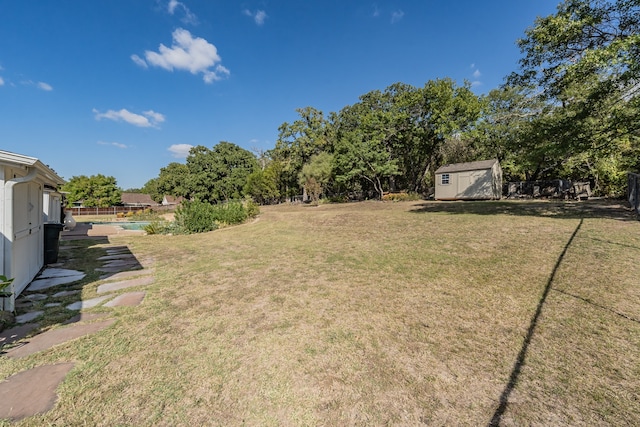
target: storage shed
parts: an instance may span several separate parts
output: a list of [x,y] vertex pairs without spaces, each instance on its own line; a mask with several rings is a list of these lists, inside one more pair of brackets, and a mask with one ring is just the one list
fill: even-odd
[[[0,274],[14,279],[10,289],[12,296],[3,301],[4,309],[13,310],[15,299],[26,287],[38,273],[44,264],[44,222],[52,220],[60,220],[59,208],[60,204],[60,195],[55,189],[66,182],[51,169],[35,158],[0,150],[0,230],[2,237],[0,241],[0,251],[3,256],[0,265]],[[45,193],[47,206],[45,207]]]
[[500,199],[502,194],[502,172],[498,159],[444,165],[435,171],[435,200],[485,200]]

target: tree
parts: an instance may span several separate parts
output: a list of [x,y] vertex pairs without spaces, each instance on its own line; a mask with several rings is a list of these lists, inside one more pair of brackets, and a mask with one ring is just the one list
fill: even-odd
[[67,193],[66,198],[68,207],[72,206],[75,202],[80,202],[86,207],[108,207],[122,204],[121,192],[114,177],[99,174],[88,177],[84,175],[72,177],[61,189]]
[[[335,134],[337,141],[336,146],[337,164],[341,166],[352,164],[357,156],[362,161],[370,163],[367,174],[339,173],[338,183],[346,183],[345,177],[361,176],[366,182],[359,183],[365,188],[373,184],[375,192],[382,196],[383,186],[393,190],[396,186],[395,176],[402,176],[399,166],[405,149],[414,143],[411,103],[410,97],[417,90],[412,86],[400,83],[396,83],[382,92],[378,90],[371,91],[361,96],[359,103],[343,108],[337,117]],[[392,162],[393,166],[389,167],[383,166],[383,162]],[[371,173],[378,176],[372,179]],[[346,156],[352,158],[347,161]]]
[[153,200],[159,203],[163,200],[164,195],[158,190],[158,178],[152,178],[145,183],[140,192],[144,194],[148,194]]
[[188,178],[187,185],[190,196],[195,199],[212,203],[240,198],[243,194],[243,189],[247,181],[248,176],[259,168],[256,158],[252,153],[232,143],[222,141],[211,149],[201,146],[193,147],[187,159]]
[[250,174],[247,179],[244,189],[244,194],[252,197],[258,204],[267,204],[276,203],[280,198],[281,194],[279,188],[280,176],[282,167],[279,161],[271,161],[262,169],[258,169]]
[[464,86],[457,86],[453,80],[448,78],[429,81],[418,93],[418,100],[416,105],[415,122],[416,129],[414,134],[417,141],[404,159],[411,162],[409,177],[415,189],[432,185],[435,171],[442,162],[440,155],[440,147],[450,138],[473,130],[477,124],[482,108],[482,100],[471,91],[470,83],[465,82]]
[[[546,138],[547,150],[564,153],[562,162],[548,165],[569,173],[583,169],[599,186],[601,173],[616,177],[626,168],[639,166],[638,155],[640,148],[640,51],[640,2],[636,0],[566,0],[558,6],[556,14],[537,19],[534,26],[526,31],[525,37],[518,42],[524,55],[520,62],[520,71],[511,75],[508,81],[512,84],[538,87],[541,97],[551,105],[548,115],[540,118],[539,126]],[[603,188],[602,192],[612,192]]]
[[298,176],[304,164],[308,162],[312,156],[324,151],[330,151],[332,143],[331,130],[331,125],[324,117],[323,112],[311,107],[307,107],[296,110],[301,117],[290,124],[286,122],[279,127],[279,135],[275,147],[269,154],[272,159],[281,162],[282,166],[281,179],[285,187],[282,192],[283,195],[292,196],[300,194]]
[[540,137],[542,124],[535,122],[541,117],[545,116],[549,107],[547,103],[539,98],[530,88],[504,85],[497,89],[491,90],[487,96],[483,97],[483,109],[480,121],[475,130],[466,135],[474,140],[474,148],[476,152],[476,160],[494,158],[499,159],[503,171],[506,178],[516,180],[537,179],[543,168],[543,163],[550,153],[545,151],[546,140]]
[[557,14],[536,19],[534,26],[527,30],[524,38],[517,41],[524,55],[520,62],[522,72],[511,77],[528,83],[536,82],[544,91],[548,98],[559,98],[565,91],[576,84],[588,84],[588,91],[592,97],[596,98],[631,89],[638,90],[640,47],[640,2],[636,0],[566,0],[558,5]]
[[157,191],[160,195],[160,201],[166,195],[170,195],[178,197],[188,197],[189,193],[189,189],[188,184],[190,171],[186,164],[175,162],[173,162],[168,165],[160,169],[160,173],[157,182]]
[[372,187],[378,198],[382,198],[385,186],[385,180],[400,173],[396,160],[391,158],[390,154],[381,139],[365,137],[361,131],[355,130],[347,133],[336,143],[335,158],[336,181],[337,181],[353,188],[354,180],[363,180]]
[[320,196],[331,178],[333,170],[333,156],[326,152],[322,152],[311,157],[310,161],[303,166],[299,176],[299,184],[304,187],[312,199],[312,203],[317,204]]
[[[347,138],[347,146],[364,148],[367,153],[377,152],[376,163],[381,166],[380,162],[385,158],[396,166],[385,168],[385,173],[390,189],[400,188],[412,191],[419,191],[430,185],[435,170],[441,161],[440,147],[448,140],[471,129],[475,126],[480,115],[482,101],[472,93],[468,84],[459,87],[450,79],[428,81],[422,89],[401,83],[396,83],[388,87],[384,92],[372,91],[360,97],[360,102],[344,108],[339,114],[335,132],[337,141],[350,134]],[[344,152],[345,144],[343,140],[341,148]]]

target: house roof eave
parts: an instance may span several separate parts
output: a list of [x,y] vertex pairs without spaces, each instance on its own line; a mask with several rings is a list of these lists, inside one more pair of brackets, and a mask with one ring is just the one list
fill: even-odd
[[62,177],[58,176],[56,172],[36,158],[15,153],[0,150],[0,164],[15,166],[21,166],[26,168],[35,167],[40,174],[52,182],[57,185],[62,185],[66,182]]

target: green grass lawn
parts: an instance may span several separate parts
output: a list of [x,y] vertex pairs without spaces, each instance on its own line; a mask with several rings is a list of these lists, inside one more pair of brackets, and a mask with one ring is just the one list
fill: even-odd
[[[21,360],[0,359],[1,377],[47,363],[73,361],[77,364],[59,390],[59,401],[51,412],[24,420],[14,425],[132,425],[308,426],[435,425],[639,425],[640,413],[640,223],[617,206],[595,207],[589,203],[455,202],[420,202],[391,203],[369,202],[337,205],[264,207],[256,221],[203,234],[186,236],[111,236],[110,241],[128,246],[138,258],[155,258],[155,281],[141,306],[113,309],[118,322],[108,329]],[[82,292],[90,297],[101,282],[92,274]]]

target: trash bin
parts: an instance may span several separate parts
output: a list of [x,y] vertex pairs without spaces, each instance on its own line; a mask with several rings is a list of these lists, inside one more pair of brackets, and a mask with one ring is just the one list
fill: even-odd
[[60,233],[65,225],[58,223],[45,223],[44,226],[44,265],[49,264],[57,262],[59,250],[59,241]]

